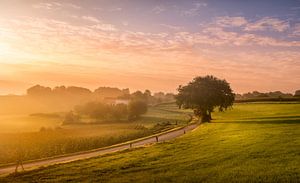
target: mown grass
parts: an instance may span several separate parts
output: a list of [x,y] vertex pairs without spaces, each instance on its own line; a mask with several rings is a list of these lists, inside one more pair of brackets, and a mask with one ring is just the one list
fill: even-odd
[[[49,157],[93,149],[107,146],[142,137],[178,126],[186,124],[188,118],[184,111],[180,111],[172,105],[170,112],[162,111],[165,105],[159,105],[154,107],[150,107],[146,115],[135,121],[110,121],[93,124],[65,125],[60,125],[63,119],[53,115],[43,115],[19,116],[6,118],[2,117],[5,121],[9,120],[16,125],[18,129],[22,130],[21,126],[25,126],[24,132],[20,132],[2,133],[6,130],[0,130],[0,164],[14,163],[21,156],[24,161]],[[168,120],[170,125],[157,125],[157,123],[167,122]],[[28,131],[31,125],[33,131]],[[44,127],[42,131],[38,131],[42,127]],[[177,120],[177,125],[174,124]]]
[[66,181],[75,182],[300,182],[300,103],[288,104],[276,104],[250,103],[248,104],[236,104],[233,109],[225,113],[214,113],[212,123],[207,123],[203,124],[196,130],[172,141],[157,144],[150,147],[135,149],[65,164],[51,166],[15,175],[11,175],[0,180],[4,182],[62,182]]

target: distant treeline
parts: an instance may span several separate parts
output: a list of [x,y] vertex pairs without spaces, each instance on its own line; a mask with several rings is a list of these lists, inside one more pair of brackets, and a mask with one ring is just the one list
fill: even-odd
[[269,102],[267,101],[274,102],[288,102],[299,101],[300,103],[300,97],[286,98],[282,98],[278,97],[280,98],[257,98],[247,99],[235,100],[235,103],[253,102]]
[[123,89],[116,88],[110,87],[100,87],[93,91],[86,88],[73,86],[68,87],[62,86],[54,87],[52,90],[50,87],[46,87],[38,85],[32,87],[27,90],[27,96],[32,97],[40,98],[55,97],[80,98],[84,97],[89,99],[96,100],[104,100],[108,101],[114,99],[130,99],[131,97],[135,97],[146,98],[148,103],[152,104],[171,101],[174,100],[174,94],[168,93],[159,92],[152,94],[150,90],[146,90],[143,92],[137,91],[131,94],[129,88]]
[[279,91],[263,93],[256,91],[250,92],[243,94],[236,94],[235,97],[235,102],[248,102],[273,101],[299,101],[300,99],[300,90],[296,90],[295,94],[288,93],[284,93]]
[[35,85],[27,90],[27,95],[33,97],[47,97],[51,96],[62,97],[68,96],[69,97],[75,96],[73,97],[86,96],[92,96],[101,98],[112,97],[117,97],[123,95],[129,94],[130,92],[128,88],[126,89],[121,89],[109,87],[100,87],[93,91],[93,92],[90,90],[86,88],[73,86],[65,87],[67,86],[59,86],[55,87],[52,89],[49,87],[47,87],[39,85]]
[[158,92],[153,94],[148,90],[143,91],[145,92],[138,91],[131,93],[128,88],[122,89],[111,87],[100,87],[92,91],[86,88],[73,86],[65,87],[67,86],[59,86],[52,88],[44,86],[38,85],[29,88],[25,95],[14,95],[0,96],[0,114],[40,113],[45,113],[67,111],[71,110],[77,105],[81,105],[85,104],[89,102],[99,102],[106,103],[110,104],[122,101],[125,103],[130,100],[133,96],[142,97],[146,96],[148,105],[154,105],[158,103],[165,102],[174,101],[174,94],[168,93]]

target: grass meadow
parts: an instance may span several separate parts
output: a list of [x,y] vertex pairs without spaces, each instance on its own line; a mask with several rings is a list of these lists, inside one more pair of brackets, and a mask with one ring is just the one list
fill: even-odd
[[150,107],[148,112],[137,121],[110,121],[91,124],[66,125],[62,125],[63,118],[61,114],[53,115],[14,115],[0,116],[0,155],[0,165],[16,162],[17,157],[21,155],[22,159],[25,161],[43,158],[93,149],[103,147],[149,135],[169,129],[177,126],[184,125],[188,119],[188,115],[183,111],[178,110],[177,106],[168,107],[170,104],[164,104],[153,107]]
[[[89,159],[58,165],[54,165],[2,178],[0,181],[17,182],[30,182],[34,180],[41,182],[61,182],[65,181],[76,182],[189,182],[300,182],[300,103],[242,103],[233,105],[233,109],[223,113],[217,112],[213,113],[214,120],[210,123],[201,124],[199,128],[192,132],[171,141],[161,143],[148,147],[139,148],[111,154]],[[168,106],[165,106],[165,111],[168,111]]]

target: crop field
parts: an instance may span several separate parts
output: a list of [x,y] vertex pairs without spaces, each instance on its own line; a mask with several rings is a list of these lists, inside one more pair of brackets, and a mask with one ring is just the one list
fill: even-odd
[[[21,156],[24,161],[43,158],[70,153],[93,149],[111,145],[138,138],[172,128],[176,126],[184,125],[189,118],[185,111],[180,111],[174,105],[171,109],[168,104],[163,104],[161,105],[149,108],[148,112],[137,121],[110,121],[93,124],[61,125],[63,120],[62,115],[47,114],[32,115],[27,116],[23,115],[15,116],[1,116],[0,121],[0,165],[16,162],[17,157]],[[164,110],[167,105],[168,111]]]
[[[89,159],[59,165],[55,165],[34,170],[2,178],[0,181],[25,182],[36,180],[40,182],[61,182],[65,181],[82,182],[86,181],[93,182],[300,182],[300,103],[269,103],[245,103],[235,104],[232,110],[223,113],[214,111],[212,123],[206,123],[202,124],[194,131],[171,141],[160,143],[149,147],[133,149]],[[170,108],[172,113],[178,114],[171,106],[164,106],[165,112]]]

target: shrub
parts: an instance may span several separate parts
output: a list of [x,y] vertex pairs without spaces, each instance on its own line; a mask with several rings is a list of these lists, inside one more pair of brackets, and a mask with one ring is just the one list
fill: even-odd
[[71,112],[67,113],[63,122],[63,124],[69,124],[80,123],[80,116],[78,115],[76,115],[72,112],[74,111],[69,111]]
[[128,108],[129,114],[128,118],[129,120],[133,120],[139,118],[140,116],[141,115],[146,113],[148,108],[148,107],[146,102],[141,100],[134,100],[130,102]]

